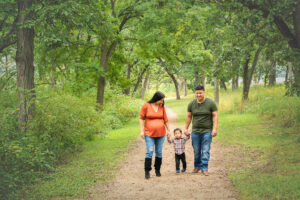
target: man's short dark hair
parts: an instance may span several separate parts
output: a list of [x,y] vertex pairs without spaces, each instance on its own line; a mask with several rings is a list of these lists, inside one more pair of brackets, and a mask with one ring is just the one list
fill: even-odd
[[201,90],[205,91],[205,90],[204,86],[199,85],[195,87],[195,90]]

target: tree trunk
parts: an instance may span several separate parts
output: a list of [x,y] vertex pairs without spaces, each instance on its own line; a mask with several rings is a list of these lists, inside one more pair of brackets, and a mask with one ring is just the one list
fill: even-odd
[[262,49],[262,47],[258,47],[260,48],[256,51],[252,65],[251,71],[249,71],[249,67],[250,55],[248,55],[248,57],[244,64],[243,70],[244,68],[243,75],[243,93],[242,100],[244,101],[248,99],[249,95],[250,88],[251,84],[252,77],[259,57],[259,55]]
[[[29,121],[33,118],[34,114],[34,99],[35,95],[34,90],[34,67],[33,63],[34,59],[34,27],[26,28],[22,26],[17,29],[17,47],[16,56],[17,78],[18,107],[19,105],[18,115],[19,129],[26,132]],[[32,8],[33,0],[18,0],[18,23],[22,25],[27,24],[28,20],[32,20],[33,12],[28,10]]]
[[141,92],[141,97],[139,97],[143,100],[144,100],[145,90],[146,92],[148,82],[149,80],[150,74],[149,71],[146,75],[143,86]]
[[218,105],[219,103],[219,81],[217,77],[214,77],[214,100]]
[[[105,73],[107,72],[107,68],[108,62],[115,47],[116,43],[114,42],[108,47],[108,42],[105,42],[105,43],[101,45],[101,51],[100,64],[103,69],[103,72]],[[99,77],[97,87],[97,98],[98,108],[101,112],[103,108],[102,108],[104,101],[104,95],[106,80],[105,74],[104,74],[101,72],[99,75]]]
[[221,84],[220,83],[222,89],[223,88],[226,92],[227,90],[226,84],[224,80],[224,79],[222,79],[220,80]]
[[205,74],[203,74],[202,77],[202,85],[205,89],[206,78]]
[[55,74],[56,68],[54,62],[52,65],[52,73],[51,77],[52,81],[52,89],[55,93],[56,89],[56,72]]
[[179,100],[180,100],[180,94],[178,84],[178,82],[175,76],[173,76],[175,75],[171,73],[165,65],[164,68],[169,76],[170,76],[174,84],[176,91],[176,99]]
[[[132,64],[128,64],[127,71],[127,78],[129,81],[131,77],[131,73],[132,67],[139,61],[138,60],[134,61]],[[130,93],[130,86],[124,90],[124,94],[126,95],[129,95]]]
[[286,70],[285,73],[286,71],[285,78],[285,83],[288,83],[289,72],[289,68],[290,67],[286,66]]
[[142,79],[144,74],[147,70],[149,66],[149,65],[148,63],[140,74],[138,78],[132,93],[132,97],[136,91],[137,90],[139,86],[142,81]]
[[[214,75],[214,100],[218,105],[219,103],[219,82],[216,72]],[[217,39],[215,38],[213,43],[214,47],[213,58],[213,67],[215,70],[216,71],[217,71],[216,58],[216,47]]]
[[[297,96],[300,96],[300,56],[300,0],[296,0],[297,2],[296,8],[294,12],[294,16],[293,20],[295,33],[295,38],[297,42],[297,48],[293,47],[295,54],[293,62],[293,66],[292,68],[293,70],[294,84],[291,86],[295,89]],[[292,47],[291,44],[290,46]]]
[[247,99],[248,99],[248,95],[250,87],[250,85],[248,85],[248,80],[249,76],[248,78],[249,75],[248,74],[249,68],[250,54],[244,64],[243,69],[243,98],[242,96],[243,101]]
[[236,83],[235,84],[237,90],[239,87],[239,75],[237,73],[235,80]]
[[184,96],[187,96],[187,92],[186,83],[186,79],[183,80]]
[[288,62],[288,76],[289,86],[292,87],[293,81],[293,72],[292,67],[293,69],[292,64],[291,62]]
[[195,71],[195,87],[199,85],[199,75],[198,71]]
[[276,63],[272,58],[271,60],[270,70],[269,79],[269,86],[274,86],[276,83]]

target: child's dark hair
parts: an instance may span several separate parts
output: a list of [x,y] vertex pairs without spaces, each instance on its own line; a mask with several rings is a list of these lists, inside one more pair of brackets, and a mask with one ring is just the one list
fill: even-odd
[[[158,91],[156,92],[155,93],[152,98],[147,102],[149,103],[153,103],[158,101],[164,98],[165,98],[165,96],[162,92]],[[164,101],[162,105],[164,106]]]
[[180,131],[181,135],[182,134],[182,130],[179,128],[175,128],[173,132],[175,134],[176,131]]

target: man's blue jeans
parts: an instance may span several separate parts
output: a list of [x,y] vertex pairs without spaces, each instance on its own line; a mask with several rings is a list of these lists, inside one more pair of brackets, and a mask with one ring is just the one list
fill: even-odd
[[208,164],[210,157],[210,146],[212,141],[212,137],[211,132],[203,133],[194,133],[192,132],[191,136],[192,140],[192,144],[194,151],[194,166],[195,168],[199,168],[202,170],[208,170]]
[[152,156],[155,148],[155,157],[162,158],[162,150],[164,141],[166,136],[160,137],[150,137],[146,135],[144,135],[145,137],[145,141],[147,149],[146,155],[145,158],[152,158]]

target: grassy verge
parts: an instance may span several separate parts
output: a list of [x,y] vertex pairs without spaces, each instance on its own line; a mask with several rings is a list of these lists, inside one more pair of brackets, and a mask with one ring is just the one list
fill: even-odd
[[[225,157],[230,168],[229,177],[239,192],[240,199],[300,199],[300,159],[299,110],[300,100],[296,97],[284,97],[284,88],[280,86],[272,88],[255,87],[251,88],[251,93],[249,101],[242,105],[240,100],[241,92],[240,90],[233,92],[222,92],[220,96],[219,113],[219,122],[218,137],[213,139],[220,141],[223,145],[234,149]],[[171,107],[178,115],[180,123],[184,124],[186,112],[186,107],[193,97],[189,97],[181,100],[170,100],[166,101],[166,105]],[[209,92],[208,90],[208,96],[212,96]]]
[[296,130],[281,127],[276,122],[265,117],[260,117],[256,114],[249,114],[227,114],[220,117],[219,140],[225,145],[230,146],[234,146],[237,151],[227,157],[228,161],[233,170],[229,174],[230,178],[233,182],[235,186],[240,192],[240,199],[300,199],[300,162],[299,139],[297,142]]
[[130,145],[139,133],[138,119],[131,120],[124,128],[111,131],[105,138],[98,138],[93,141],[86,143],[82,152],[72,156],[67,163],[56,168],[55,172],[47,175],[39,182],[32,186],[26,188],[24,192],[25,199],[67,199],[82,198],[86,199],[88,196],[88,189],[100,181],[105,182],[111,180],[113,177],[113,172],[115,172],[119,163],[126,158],[127,152]]

